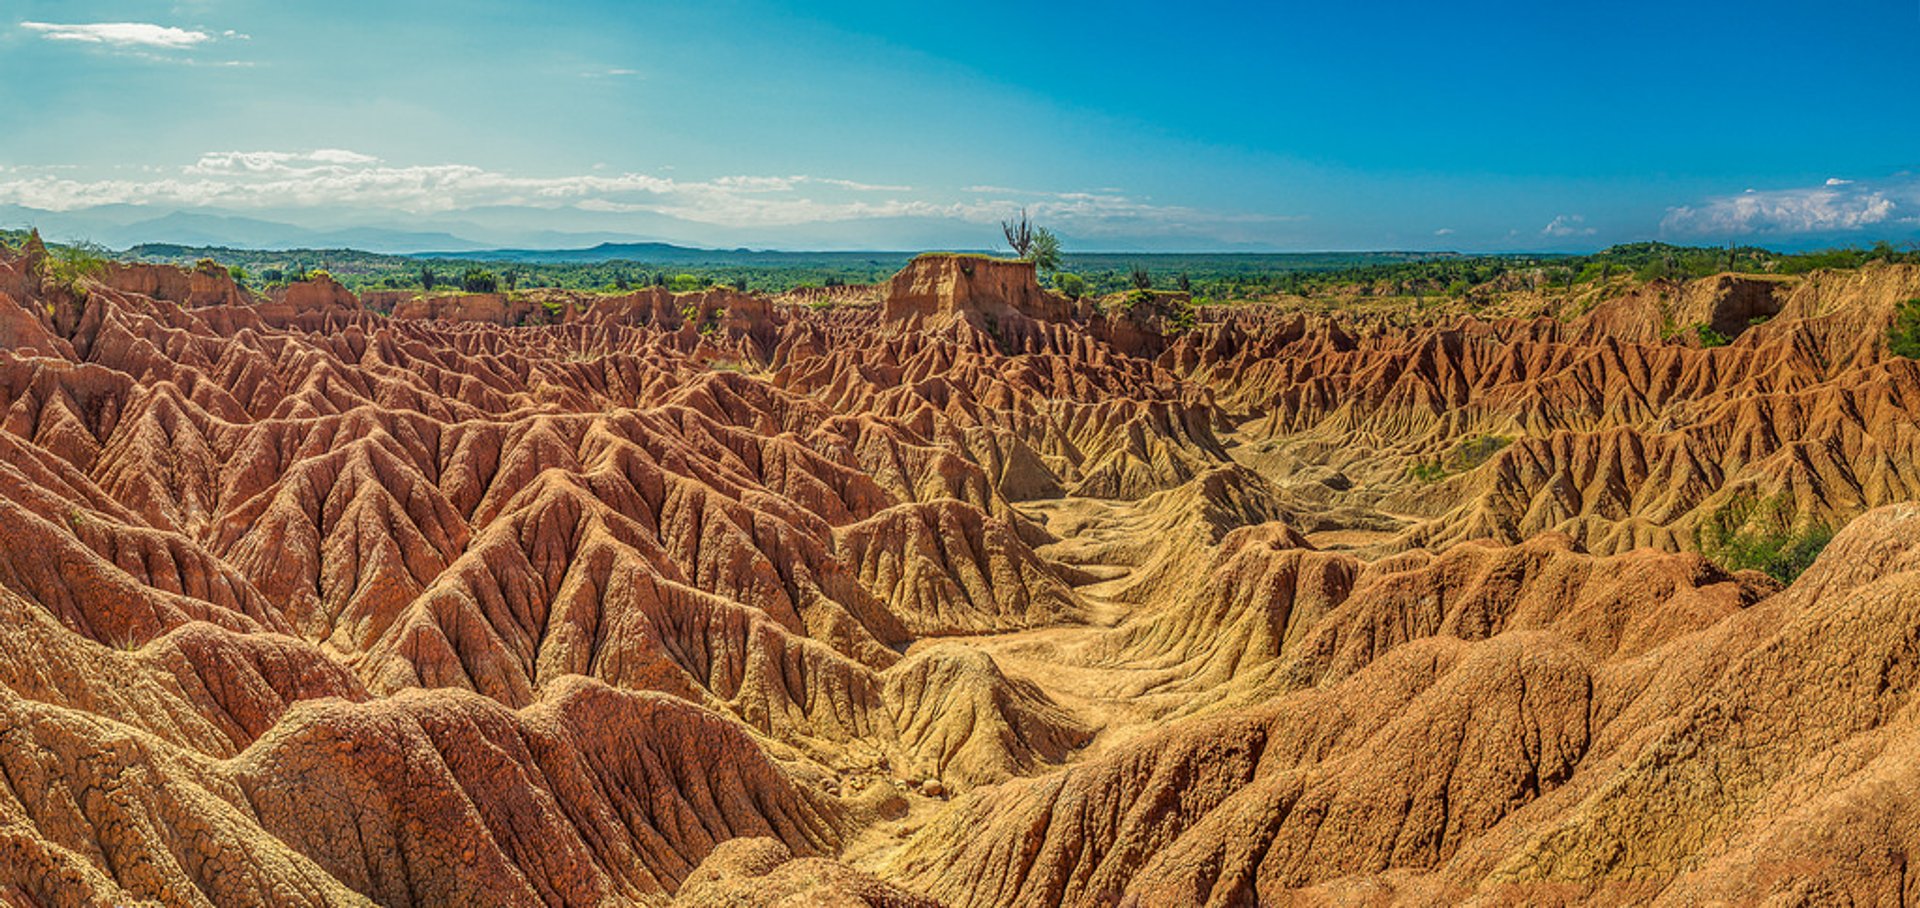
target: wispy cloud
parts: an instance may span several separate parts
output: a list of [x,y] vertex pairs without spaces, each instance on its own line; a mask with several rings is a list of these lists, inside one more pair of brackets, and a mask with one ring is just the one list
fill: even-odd
[[1113,191],[1077,192],[1016,191],[977,187],[946,193],[915,191],[912,187],[808,175],[734,175],[694,181],[648,173],[613,173],[603,170],[563,176],[527,176],[464,164],[395,165],[363,152],[337,148],[300,151],[209,151],[190,164],[132,178],[84,179],[68,172],[12,170],[0,175],[0,202],[62,212],[107,204],[246,209],[317,207],[397,210],[426,215],[494,205],[609,213],[653,213],[711,225],[746,228],[889,218],[937,218],[991,224],[1022,208],[1058,229],[1087,237],[1151,230],[1164,234],[1232,236],[1234,229],[1291,219],[1215,212],[1183,206],[1156,204]]
[[870,184],[850,180],[827,178],[818,178],[815,182],[851,191],[862,192],[911,192],[914,187],[903,185]]
[[1739,194],[1708,199],[1699,204],[1671,207],[1661,222],[1662,233],[1681,237],[1824,233],[1853,231],[1902,220],[1895,216],[1920,208],[1920,180],[1911,175],[1903,175],[1871,182],[1831,177],[1819,186],[1769,190],[1749,189]]
[[1571,215],[1558,215],[1540,231],[1542,236],[1554,238],[1564,238],[1580,236],[1592,236],[1598,233],[1596,229],[1585,225],[1584,215],[1573,214]]
[[[190,48],[212,40],[214,36],[205,31],[191,30],[148,23],[118,22],[114,23],[61,24],[29,21],[22,21],[19,27],[39,34],[47,40],[76,42],[126,48],[179,49]],[[238,37],[236,33],[228,32],[229,36]]]

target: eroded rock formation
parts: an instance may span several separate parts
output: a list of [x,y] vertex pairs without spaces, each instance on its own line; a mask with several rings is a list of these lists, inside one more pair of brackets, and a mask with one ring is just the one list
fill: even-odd
[[[1916,898],[1915,680],[1920,678],[1920,364],[1888,355],[1879,338],[1920,277],[1911,267],[1636,288],[1574,318],[1426,323],[1248,308],[1201,311],[1193,327],[1051,295],[1024,264],[952,255],[917,259],[868,305],[816,309],[728,291],[362,300],[325,277],[258,299],[213,270],[128,265],[62,284],[33,247],[0,258],[0,897],[21,904],[1232,905],[1283,902],[1897,902]],[[1697,554],[1698,527],[1740,501],[1772,501],[1777,519],[1846,528],[1790,585]],[[1712,326],[1727,346],[1664,330],[1675,319]]]

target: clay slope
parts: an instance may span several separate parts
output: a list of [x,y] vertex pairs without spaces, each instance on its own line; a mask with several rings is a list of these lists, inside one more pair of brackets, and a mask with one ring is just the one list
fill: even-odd
[[[1234,308],[1183,314],[1185,297],[1071,301],[1045,290],[1028,264],[965,256],[924,256],[883,287],[783,302],[728,291],[358,298],[330,278],[254,294],[216,270],[121,265],[65,281],[35,241],[0,258],[0,898],[24,904],[1234,905],[1286,901],[1888,901],[1911,898],[1914,628],[1919,627],[1920,368],[1881,343],[1898,303],[1920,295],[1920,273],[1908,267],[1634,287],[1565,318],[1449,321]],[[1788,585],[1696,554],[1702,524],[1753,501],[1775,503],[1750,521],[1845,527],[1813,568]],[[1723,326],[1732,344],[1703,349],[1691,323]]]

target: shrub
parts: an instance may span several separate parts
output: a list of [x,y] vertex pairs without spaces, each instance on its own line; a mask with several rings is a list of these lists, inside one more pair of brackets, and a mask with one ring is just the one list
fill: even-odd
[[1710,348],[1726,346],[1731,340],[1726,336],[1713,329],[1709,324],[1700,323],[1693,326],[1694,332],[1702,347]]
[[1151,276],[1147,268],[1143,265],[1135,264],[1130,267],[1130,279],[1133,287],[1140,291],[1150,290],[1152,286]]
[[1059,240],[1051,230],[1043,227],[1035,229],[1028,249],[1022,257],[1032,262],[1038,270],[1049,273],[1057,270],[1060,265],[1061,253]]
[[1067,272],[1060,272],[1053,275],[1053,281],[1055,288],[1064,295],[1073,300],[1078,300],[1085,296],[1088,288],[1087,281],[1079,275]]
[[98,277],[104,273],[107,265],[104,248],[88,243],[78,243],[71,245],[53,247],[50,251],[46,264],[46,276],[56,284],[71,292],[84,296],[83,280]]
[[494,272],[476,267],[469,267],[463,274],[461,280],[462,289],[469,293],[495,293],[498,288],[498,279]]
[[1410,477],[1419,481],[1427,483],[1437,482],[1447,475],[1447,471],[1439,460],[1432,461],[1418,461],[1408,467],[1407,472]]
[[1166,309],[1163,314],[1175,333],[1183,333],[1192,330],[1196,325],[1196,317],[1194,308],[1188,300],[1176,298],[1169,300]]
[[1889,329],[1887,335],[1887,344],[1889,352],[1893,355],[1914,359],[1920,359],[1920,298],[1908,300],[1897,309],[1894,323]]
[[1701,554],[1729,571],[1749,569],[1762,571],[1782,583],[1790,583],[1812,564],[1834,535],[1833,527],[1819,521],[1796,526],[1790,500],[1784,496],[1762,500],[1750,494],[1732,499],[1710,514],[1696,527],[1695,542]]

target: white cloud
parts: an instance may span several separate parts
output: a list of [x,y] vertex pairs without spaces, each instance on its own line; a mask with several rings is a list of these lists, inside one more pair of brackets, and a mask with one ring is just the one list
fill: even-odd
[[64,24],[24,21],[19,24],[25,29],[39,33],[49,40],[98,44],[126,48],[184,49],[212,40],[213,36],[205,32],[147,23],[110,23]]
[[1434,235],[1438,237],[1443,237],[1453,235],[1456,231],[1452,228],[1441,228],[1434,231]]
[[339,164],[370,164],[378,162],[379,158],[343,149],[318,149],[307,154],[309,159],[320,163]]
[[1866,183],[1832,177],[1819,186],[1771,190],[1750,189],[1739,194],[1713,198],[1697,204],[1669,208],[1661,223],[1662,233],[1679,236],[1737,236],[1755,234],[1829,233],[1858,230],[1897,220],[1896,214],[1920,207],[1920,181],[1909,175]]
[[1596,229],[1585,225],[1584,215],[1558,215],[1540,231],[1543,236],[1558,238],[1596,235]]
[[327,168],[339,169],[377,163],[379,158],[343,149],[317,149],[309,152],[241,151],[207,152],[196,163],[185,168],[185,172],[191,174],[228,174],[243,173],[266,174],[308,174]]
[[814,182],[851,191],[866,192],[912,192],[912,186],[900,185],[870,184],[850,180],[827,178],[817,178]]
[[302,151],[208,151],[191,164],[133,178],[83,179],[69,172],[12,170],[0,176],[0,202],[58,212],[108,204],[245,209],[317,207],[386,209],[426,214],[489,206],[510,206],[622,213],[648,212],[725,227],[759,227],[883,218],[940,218],[992,225],[1022,207],[1056,229],[1087,237],[1150,229],[1160,233],[1229,236],[1239,227],[1290,219],[1259,215],[1230,214],[1148,202],[1115,192],[1033,192],[962,190],[958,193],[917,193],[910,187],[804,175],[735,175],[695,181],[648,173],[612,173],[600,168],[576,175],[525,176],[458,163],[398,166],[346,148]]

